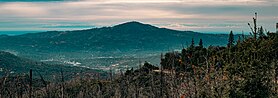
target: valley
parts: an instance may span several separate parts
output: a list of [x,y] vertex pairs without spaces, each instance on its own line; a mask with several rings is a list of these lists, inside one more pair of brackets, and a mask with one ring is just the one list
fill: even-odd
[[133,21],[109,27],[94,28],[85,30],[65,31],[51,31],[36,33],[29,33],[20,35],[10,36],[4,36],[0,37],[0,50],[12,53],[16,55],[51,64],[62,64],[82,67],[96,69],[107,70],[107,67],[116,66],[115,71],[120,69],[124,70],[128,68],[138,67],[140,61],[141,62],[147,61],[155,65],[160,65],[160,55],[165,52],[174,51],[183,47],[188,47],[192,39],[197,43],[201,38],[204,42],[204,46],[208,47],[208,45],[222,46],[226,44],[228,35],[222,34],[207,34],[190,31],[180,31],[157,27],[147,24],[140,23],[140,22]]

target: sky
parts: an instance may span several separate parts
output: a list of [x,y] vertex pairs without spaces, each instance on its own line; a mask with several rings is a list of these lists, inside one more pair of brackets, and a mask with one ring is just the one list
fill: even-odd
[[255,12],[258,12],[258,25],[263,27],[269,31],[276,31],[275,26],[278,21],[278,0],[0,0],[0,31],[44,31],[59,30],[57,31],[66,30],[76,30],[94,28],[98,27],[111,26],[131,21],[136,21],[160,27],[186,31],[188,30],[206,33],[228,33],[232,30],[236,33],[248,33],[251,31],[246,23],[251,22]]

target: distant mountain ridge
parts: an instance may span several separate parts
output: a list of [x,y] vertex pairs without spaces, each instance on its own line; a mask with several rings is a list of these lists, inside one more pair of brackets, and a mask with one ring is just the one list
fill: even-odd
[[163,28],[156,27],[148,24],[144,24],[139,22],[132,21],[132,22],[123,23],[112,27],[105,27],[88,29],[84,30],[64,31],[52,31],[36,33],[32,33],[14,36],[0,36],[0,50],[4,50],[15,51],[22,55],[28,54],[33,56],[34,55],[42,56],[46,54],[47,55],[51,53],[56,54],[65,52],[71,55],[74,53],[84,53],[85,55],[94,53],[112,55],[121,54],[125,55],[128,54],[132,54],[142,52],[154,52],[171,50],[181,48],[182,46],[187,47],[191,42],[192,37],[197,45],[200,39],[203,39],[204,46],[215,45],[226,45],[228,37],[228,35],[206,34],[190,31],[180,31]]

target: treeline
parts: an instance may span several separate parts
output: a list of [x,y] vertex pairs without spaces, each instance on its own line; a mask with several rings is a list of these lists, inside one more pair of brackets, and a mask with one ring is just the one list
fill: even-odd
[[180,89],[185,89],[179,94],[189,97],[230,97],[234,98],[249,97],[261,98],[272,97],[277,97],[277,74],[278,60],[277,61],[278,54],[278,34],[270,33],[264,37],[254,38],[247,38],[242,41],[238,41],[236,44],[230,43],[225,47],[217,47],[211,46],[207,48],[202,48],[201,45],[197,46],[191,45],[188,49],[183,49],[181,53],[175,52],[167,53],[162,60],[161,64],[164,70],[174,70],[176,77],[182,77],[183,81],[180,85],[185,86]]
[[188,49],[183,49],[181,53],[175,52],[167,53],[163,59],[161,63],[162,67],[166,70],[174,70],[175,74],[183,78],[183,82],[177,85],[183,85],[180,95],[188,97],[225,97],[240,98],[244,97],[253,98],[260,98],[277,97],[277,87],[278,57],[278,34],[268,32],[265,35],[263,28],[261,27],[258,28],[256,23],[257,19],[257,14],[253,19],[254,25],[252,28],[249,22],[248,24],[251,30],[251,36],[247,37],[243,35],[235,44],[233,33],[231,30],[230,34],[229,39],[227,47],[219,47],[211,46],[207,48],[202,48],[202,39],[197,47],[196,45],[195,47],[193,39],[191,45]]

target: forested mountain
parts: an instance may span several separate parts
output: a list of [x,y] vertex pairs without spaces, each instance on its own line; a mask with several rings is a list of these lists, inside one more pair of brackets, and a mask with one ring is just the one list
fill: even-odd
[[110,27],[94,28],[85,30],[65,31],[52,31],[37,33],[32,33],[14,36],[10,36],[4,35],[0,36],[0,50],[12,52],[20,56],[32,59],[38,61],[51,61],[49,63],[62,64],[66,62],[79,62],[82,66],[86,66],[94,68],[99,68],[99,67],[115,65],[124,66],[128,65],[133,66],[138,63],[139,59],[143,60],[148,59],[148,61],[155,64],[159,64],[159,56],[161,52],[171,51],[183,47],[188,47],[192,39],[196,42],[202,39],[205,46],[213,45],[220,46],[226,45],[228,35],[218,34],[206,34],[190,31],[180,31],[163,28],[159,28],[148,24],[144,24],[139,22],[129,22],[121,24]]
[[193,37],[196,41],[202,38],[205,46],[212,45],[224,45],[227,40],[227,35],[204,34],[196,32],[188,31],[180,31],[163,28],[159,28],[154,26],[137,22],[128,22],[111,27],[93,28],[93,29],[70,31],[50,31],[46,32],[25,34],[16,36],[0,36],[0,49],[9,49],[18,51],[41,52],[52,52],[85,51],[99,51],[103,52],[112,51],[151,51],[162,50],[175,49],[178,47],[186,46],[186,42],[190,42]]

